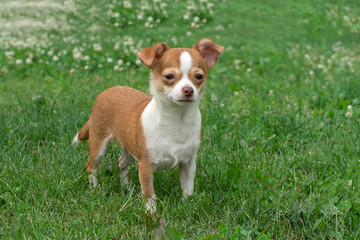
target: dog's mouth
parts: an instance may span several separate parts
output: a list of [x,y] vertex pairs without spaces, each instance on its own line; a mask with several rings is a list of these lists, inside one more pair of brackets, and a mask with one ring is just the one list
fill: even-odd
[[196,101],[196,99],[192,97],[182,97],[178,98],[171,96],[169,96],[169,100],[170,100],[175,103],[183,105],[181,104],[187,104],[192,103]]

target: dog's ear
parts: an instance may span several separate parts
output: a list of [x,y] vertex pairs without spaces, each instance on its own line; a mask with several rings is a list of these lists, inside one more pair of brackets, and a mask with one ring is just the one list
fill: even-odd
[[213,67],[217,62],[218,59],[223,51],[224,47],[215,44],[209,39],[204,38],[197,42],[193,49],[197,50],[205,61],[209,69]]
[[138,52],[137,55],[144,65],[150,68],[155,65],[157,61],[161,58],[165,51],[167,51],[169,48],[166,44],[159,42],[152,47],[143,49]]

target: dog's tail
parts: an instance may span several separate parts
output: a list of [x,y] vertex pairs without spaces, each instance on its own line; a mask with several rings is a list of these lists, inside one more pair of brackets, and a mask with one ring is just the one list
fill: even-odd
[[76,145],[77,144],[81,141],[85,141],[89,139],[89,121],[85,123],[85,124],[78,133],[77,133],[72,142],[72,145]]

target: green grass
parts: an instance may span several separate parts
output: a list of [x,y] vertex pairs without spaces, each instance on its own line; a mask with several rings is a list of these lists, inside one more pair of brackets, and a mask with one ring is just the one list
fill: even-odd
[[[155,173],[155,184],[160,218],[165,219],[164,239],[360,239],[360,157],[359,122],[360,98],[360,62],[358,45],[360,28],[360,3],[354,0],[338,1],[227,1],[208,0],[214,7],[195,1],[195,8],[187,10],[189,3],[166,1],[167,7],[149,0],[149,8],[141,10],[142,3],[132,3],[132,8],[125,8],[120,1],[75,1],[71,8],[60,8],[55,11],[38,10],[34,8],[0,10],[2,22],[14,23],[24,17],[43,20],[52,17],[57,25],[47,28],[38,27],[33,30],[15,25],[0,37],[0,238],[27,239],[138,239],[151,238],[158,224],[158,219],[151,219],[146,226],[136,164],[131,166],[129,176],[133,188],[130,192],[121,187],[116,162],[122,151],[116,144],[112,144],[100,167],[101,190],[90,190],[84,166],[87,160],[87,144],[82,144],[75,148],[70,145],[73,136],[88,119],[93,101],[100,92],[114,85],[124,85],[148,92],[149,70],[137,62],[136,51],[160,41],[172,47],[192,47],[201,37],[207,37],[226,48],[216,67],[210,71],[205,92],[200,105],[203,120],[201,149],[198,153],[194,195],[182,202],[178,169]],[[14,39],[24,40],[34,38],[33,42],[18,44]],[[100,44],[102,50],[94,49],[94,44]],[[195,16],[200,20],[191,26]]]

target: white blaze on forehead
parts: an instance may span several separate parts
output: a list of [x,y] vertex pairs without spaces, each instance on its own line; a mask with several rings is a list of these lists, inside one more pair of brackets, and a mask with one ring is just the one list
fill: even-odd
[[190,55],[187,51],[183,51],[180,56],[180,69],[183,74],[183,78],[187,76],[189,70],[191,69],[192,65],[192,59]]
[[198,97],[198,93],[197,89],[189,78],[188,73],[189,75],[189,72],[192,67],[192,60],[191,56],[188,51],[183,51],[180,55],[180,67],[179,67],[182,74],[181,78],[172,89],[169,89],[168,95],[170,99],[177,100],[175,101],[184,100],[188,100],[188,96],[185,96],[183,91],[184,87],[191,87],[194,91],[192,97],[191,95],[191,100],[196,100]]

